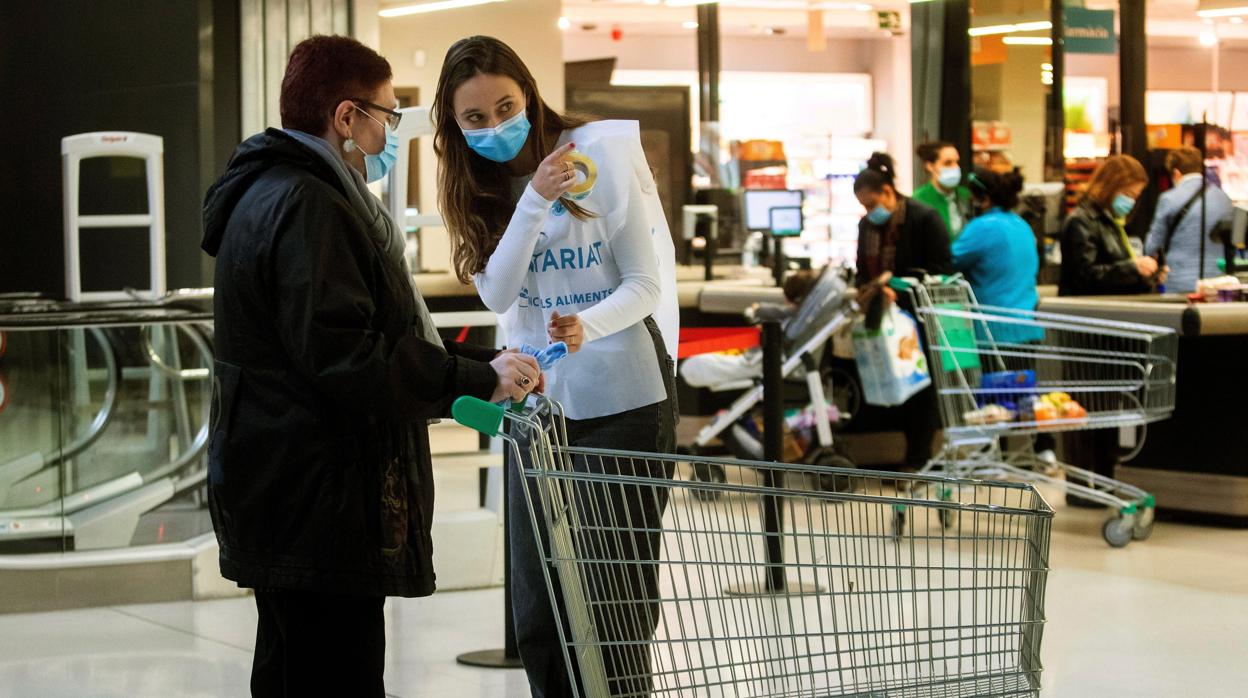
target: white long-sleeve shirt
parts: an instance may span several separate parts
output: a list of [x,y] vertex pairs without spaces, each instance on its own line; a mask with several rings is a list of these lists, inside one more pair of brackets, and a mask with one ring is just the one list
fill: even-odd
[[569,418],[586,419],[614,414],[661,401],[667,397],[653,342],[643,320],[654,314],[669,353],[675,353],[677,327],[673,245],[642,150],[637,122],[597,121],[562,135],[560,145],[571,141],[597,164],[598,178],[591,194],[579,203],[596,216],[584,221],[577,220],[560,205],[546,200],[529,185],[525,186],[508,227],[483,271],[475,276],[476,287],[486,306],[498,314],[510,346],[523,342],[541,348],[548,344],[547,328],[554,311],[563,316],[578,314],[585,331],[585,343],[581,350],[564,358],[547,376],[547,393],[562,404]]

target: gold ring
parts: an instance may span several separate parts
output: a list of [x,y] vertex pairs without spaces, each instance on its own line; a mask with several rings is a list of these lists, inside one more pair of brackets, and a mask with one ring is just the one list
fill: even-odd
[[527,387],[531,383],[531,379],[526,376],[521,376],[520,383],[521,387]]

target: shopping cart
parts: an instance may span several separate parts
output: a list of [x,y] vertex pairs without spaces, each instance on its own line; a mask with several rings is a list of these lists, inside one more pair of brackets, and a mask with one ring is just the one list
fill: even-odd
[[[531,397],[527,408],[515,412],[471,398],[459,398],[452,412],[459,422],[509,442],[514,470],[528,493],[530,519],[538,538],[550,601],[563,620],[562,647],[579,696],[842,696],[871,697],[1038,696],[1051,510],[1032,485],[845,469],[837,473],[858,483],[854,493],[820,490],[812,481],[829,470],[821,467],[567,447],[562,408],[543,398]],[[948,529],[925,515],[902,536],[890,536],[886,527],[896,504],[925,512],[955,512],[956,524]],[[726,470],[725,482],[699,481],[690,477],[695,466],[713,464]],[[897,493],[904,490],[946,492],[944,500]]]
[[[1110,546],[1121,547],[1152,534],[1155,498],[1138,487],[1067,464],[1042,462],[1031,452],[1032,438],[1037,434],[1102,429],[1139,429],[1136,449],[1142,446],[1148,424],[1170,417],[1175,406],[1178,334],[1166,328],[1121,322],[978,305],[969,284],[957,277],[918,282],[894,279],[895,287],[911,295],[928,343],[931,376],[936,389],[945,435],[945,447],[924,472],[941,471],[954,477],[992,478],[1005,477],[1036,483],[1046,483],[1109,507],[1117,514],[1106,521],[1101,532]],[[905,527],[905,511],[899,509],[893,528]]]

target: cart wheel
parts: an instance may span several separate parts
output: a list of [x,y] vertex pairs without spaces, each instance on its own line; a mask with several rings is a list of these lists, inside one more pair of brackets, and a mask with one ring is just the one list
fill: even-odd
[[[695,481],[719,484],[726,482],[726,474],[721,465],[709,463],[693,463],[693,476]],[[701,501],[716,501],[721,497],[722,492],[715,490],[700,489],[694,488],[693,493],[694,497]]]
[[1120,548],[1124,547],[1133,539],[1133,523],[1125,518],[1121,517],[1116,517],[1106,521],[1103,527],[1103,536],[1106,541],[1111,547]]
[[893,508],[892,521],[892,535],[896,541],[900,541],[905,532],[906,520],[906,512],[904,506],[896,506]]
[[[807,464],[844,470],[856,469],[855,463],[850,459],[832,447],[822,447],[811,453],[805,460]],[[853,492],[862,486],[861,478],[839,474],[827,473],[817,475],[816,486],[821,491],[842,493]]]
[[1154,521],[1150,520],[1146,523],[1138,524],[1133,527],[1132,534],[1133,539],[1139,541],[1144,541],[1151,537],[1154,525]]

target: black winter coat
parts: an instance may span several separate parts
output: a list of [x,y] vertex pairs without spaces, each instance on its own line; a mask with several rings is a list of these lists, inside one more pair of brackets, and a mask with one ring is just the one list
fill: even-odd
[[422,338],[414,299],[403,277],[405,269],[389,260],[349,203],[334,171],[318,155],[283,132],[272,129],[239,145],[224,176],[209,190],[204,207],[204,250],[215,257],[215,377],[208,489],[211,514],[219,543],[221,574],[244,587],[368,595],[422,596],[433,592],[432,543],[433,486],[426,420],[445,415],[453,398],[463,394],[489,399],[496,381],[491,350],[447,343],[445,349]]
[[1075,208],[1064,224],[1061,237],[1061,269],[1058,295],[1067,296],[1100,295],[1124,295],[1148,293],[1153,290],[1149,282],[1140,275],[1129,251],[1124,244],[1121,233],[1110,215],[1096,204],[1086,200]]

